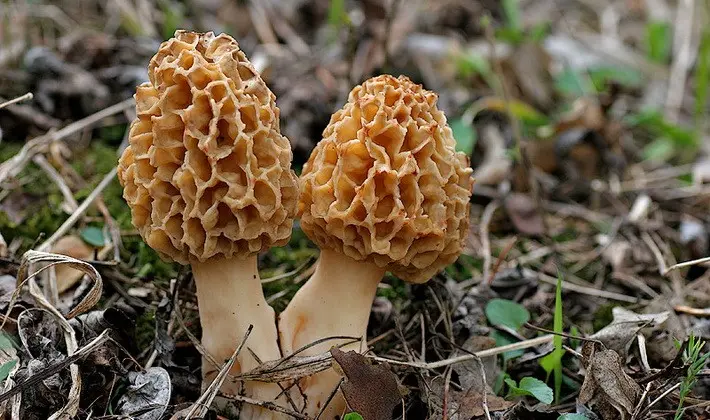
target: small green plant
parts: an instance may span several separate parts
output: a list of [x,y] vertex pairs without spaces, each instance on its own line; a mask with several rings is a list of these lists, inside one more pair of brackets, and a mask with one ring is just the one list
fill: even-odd
[[660,64],[666,64],[669,58],[672,46],[672,27],[668,22],[658,21],[651,21],[646,26],[646,33],[647,55],[650,60]]
[[531,377],[525,377],[520,380],[519,384],[512,379],[509,378],[505,379],[505,383],[509,386],[508,398],[520,396],[532,396],[542,403],[549,404],[553,402],[553,390],[541,380]]
[[705,127],[705,111],[708,100],[708,87],[710,83],[710,30],[706,29],[702,35],[698,56],[695,79],[696,86],[695,93],[696,94],[694,114],[695,124],[695,130],[699,135]]
[[355,412],[353,412],[346,414],[343,418],[343,420],[363,420],[363,418],[359,413]]
[[555,308],[553,326],[554,331],[556,334],[553,339],[554,349],[551,353],[540,359],[540,364],[546,372],[549,380],[550,373],[554,373],[555,401],[558,402],[560,397],[563,376],[562,373],[562,359],[563,355],[562,342],[562,336],[558,335],[563,332],[563,317],[562,294],[562,276],[559,272],[556,288]]
[[[530,314],[525,307],[515,302],[508,300],[495,298],[489,301],[485,309],[485,313],[488,320],[492,325],[502,326],[517,331],[530,319]],[[491,336],[495,341],[498,347],[513,343],[517,341],[508,334],[497,330],[491,332]],[[508,360],[510,360],[520,356],[524,353],[523,350],[513,350],[504,353],[503,358],[504,366]]]
[[339,29],[348,23],[348,17],[346,11],[345,4],[345,0],[331,0],[329,9],[328,14],[328,24],[335,28]]
[[701,354],[706,342],[700,340],[691,333],[688,339],[688,344],[683,355],[684,366],[688,366],[685,378],[684,377],[679,390],[679,401],[674,420],[681,420],[685,414],[684,402],[686,398],[691,391],[697,380],[697,375],[704,367],[710,356],[710,352]]

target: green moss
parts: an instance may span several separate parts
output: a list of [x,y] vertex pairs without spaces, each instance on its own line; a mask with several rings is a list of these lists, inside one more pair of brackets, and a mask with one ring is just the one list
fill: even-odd
[[150,308],[137,318],[136,323],[135,335],[137,348],[142,349],[151,347],[154,339],[155,339],[155,308]]

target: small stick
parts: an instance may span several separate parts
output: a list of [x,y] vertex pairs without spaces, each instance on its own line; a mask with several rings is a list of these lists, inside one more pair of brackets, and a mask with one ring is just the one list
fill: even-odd
[[[574,292],[587,295],[631,303],[638,303],[640,299],[622,294],[603,290],[599,290],[591,287],[581,286],[562,279],[563,289]],[[555,286],[557,283],[557,278],[543,273],[538,273],[528,269],[524,269],[524,274],[535,276],[542,282]]]
[[677,263],[671,266],[666,268],[662,274],[664,276],[671,271],[682,268],[690,266],[698,265],[710,262],[710,257],[703,257],[703,258]]
[[502,251],[498,257],[492,271],[489,275],[487,282],[490,285],[493,281],[499,269],[505,258],[512,248],[517,242],[518,238],[517,235],[511,238],[509,242]]
[[644,403],[651,388],[652,383],[650,381],[646,386],[638,403],[634,411],[630,420],[634,420],[637,418],[641,411]]
[[60,227],[54,234],[38,247],[37,250],[42,251],[48,250],[54,242],[66,233],[77,221],[94,201],[116,176],[117,170],[115,166],[102,180],[96,188],[81,204],[76,210]]
[[34,98],[32,93],[27,93],[21,96],[20,96],[13,99],[0,104],[0,109],[2,109],[6,107],[26,100],[30,100]]
[[484,280],[489,278],[492,257],[491,255],[489,233],[489,225],[492,217],[499,205],[498,200],[492,200],[485,208],[481,219],[480,230],[483,258],[484,256],[483,277]]
[[679,305],[674,307],[674,311],[689,314],[695,316],[710,316],[710,308],[695,308],[683,305]]
[[216,396],[220,388],[227,377],[227,374],[234,364],[238,355],[242,349],[253,329],[253,325],[249,325],[240,345],[236,348],[229,360],[222,367],[218,374],[213,381],[193,405],[191,409],[186,416],[186,420],[191,419],[196,410],[200,407],[198,417],[203,418],[206,414],[205,408],[209,407]]
[[665,391],[648,405],[645,410],[646,411],[650,410],[651,407],[656,404],[676,389],[680,387],[682,383],[680,382],[679,382]]
[[33,157],[33,162],[39,166],[40,166],[58,187],[70,209],[73,213],[78,208],[78,204],[74,197],[72,192],[62,177],[50,163],[46,159],[43,155],[39,154]]
[[550,334],[511,344],[464,355],[451,358],[435,362],[427,363],[402,361],[376,356],[366,356],[374,360],[380,362],[384,362],[392,364],[424,369],[434,369],[447,366],[477,358],[482,358],[501,354],[510,351],[534,347],[551,342],[554,336]]

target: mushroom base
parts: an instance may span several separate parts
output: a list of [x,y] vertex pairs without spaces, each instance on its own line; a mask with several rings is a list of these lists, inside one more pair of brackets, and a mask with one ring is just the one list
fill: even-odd
[[[342,347],[343,352],[352,350],[363,352],[366,348],[366,335],[370,312],[379,282],[386,270],[371,263],[357,261],[331,250],[322,250],[314,274],[296,294],[286,309],[279,317],[279,331],[281,348],[284,355],[289,355],[301,348],[320,339],[335,336],[363,337],[359,342]],[[312,416],[317,416],[333,390],[337,387],[341,377],[332,368],[315,375],[301,379],[299,384],[307,403],[305,413]],[[342,416],[346,406],[343,394],[339,391],[321,414],[320,419],[331,420],[337,415]],[[304,350],[298,355],[313,355],[323,353],[347,340],[338,339],[324,342]]]
[[[252,352],[263,362],[282,358],[278,345],[274,311],[265,300],[257,267],[257,260],[254,256],[243,260],[231,259],[212,260],[202,263],[193,261],[191,265],[196,285],[202,334],[202,345],[218,364],[223,364],[228,360],[243,340],[249,325],[253,325],[252,331],[229,373],[236,374],[256,368],[260,363],[253,357]],[[277,398],[282,391],[275,383],[247,382],[243,384],[227,377],[220,391],[225,394],[236,395],[244,395],[257,400],[267,401],[286,406],[285,397]],[[239,419],[278,419],[287,417],[278,413],[243,403]],[[221,366],[217,367],[203,357],[202,367],[203,383],[203,390],[211,383],[219,372]],[[223,409],[228,401],[215,401]]]

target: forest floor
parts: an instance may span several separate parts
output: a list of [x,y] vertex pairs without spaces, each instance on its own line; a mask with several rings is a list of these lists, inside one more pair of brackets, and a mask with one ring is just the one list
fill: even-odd
[[[293,145],[295,172],[299,172],[333,113],[343,105],[351,88],[376,74],[404,75],[437,93],[460,150],[470,155],[475,179],[466,249],[457,261],[426,284],[410,285],[388,274],[379,287],[370,318],[368,356],[376,365],[385,360],[404,391],[393,419],[710,419],[710,371],[705,363],[710,353],[710,272],[702,259],[710,254],[710,140],[707,114],[710,79],[710,5],[707,1],[479,0],[401,1],[290,0],[246,1],[189,0],[62,0],[50,2],[15,0],[0,4],[0,309],[3,319],[0,337],[0,414],[4,419],[43,420],[59,412],[77,419],[178,419],[200,398],[200,359],[195,340],[200,334],[194,285],[188,268],[161,260],[135,230],[115,172],[118,156],[127,143],[127,125],[135,117],[134,88],[147,78],[147,64],[161,42],[179,29],[226,32],[235,37],[277,97],[283,131]],[[279,313],[312,272],[318,251],[296,224],[289,244],[258,256],[267,299]],[[367,404],[378,384],[353,384],[361,390],[352,405]],[[56,269],[34,274],[48,262],[58,262]]]

